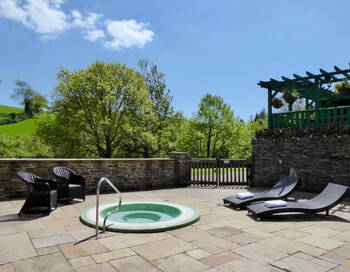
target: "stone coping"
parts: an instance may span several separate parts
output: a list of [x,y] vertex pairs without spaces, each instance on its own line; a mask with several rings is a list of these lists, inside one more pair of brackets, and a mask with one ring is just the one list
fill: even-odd
[[170,158],[0,158],[0,162],[3,161],[173,161],[176,159]]

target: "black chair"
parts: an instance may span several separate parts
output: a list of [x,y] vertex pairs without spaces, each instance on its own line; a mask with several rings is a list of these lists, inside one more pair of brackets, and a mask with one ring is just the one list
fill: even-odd
[[224,204],[228,204],[233,207],[237,209],[244,208],[252,203],[261,201],[277,199],[286,198],[295,190],[297,185],[299,181],[299,178],[291,176],[281,176],[278,182],[270,189],[266,191],[262,192],[254,193],[254,197],[245,199],[240,199],[235,195],[228,197],[223,199]]
[[52,169],[52,170],[57,180],[58,184],[58,199],[68,201],[70,201],[75,198],[79,198],[85,200],[86,185],[86,181],[85,177],[77,174],[72,170],[68,168],[59,166]]
[[347,196],[349,187],[345,186],[331,183],[329,183],[320,194],[309,200],[302,202],[293,202],[287,201],[287,206],[271,208],[265,207],[264,203],[260,203],[247,206],[248,213],[249,213],[258,218],[266,217],[267,216],[278,213],[297,212],[308,213],[312,213],[314,214],[325,211],[327,216],[329,214],[329,210],[335,206],[343,200]]
[[25,181],[27,187],[29,192],[29,196],[27,198],[18,215],[20,216],[23,213],[38,211],[42,210],[35,208],[40,208],[45,207],[45,211],[50,212],[52,208],[57,208],[57,185],[56,181],[48,179],[43,179],[33,174],[26,172],[17,172],[17,176],[22,180]]

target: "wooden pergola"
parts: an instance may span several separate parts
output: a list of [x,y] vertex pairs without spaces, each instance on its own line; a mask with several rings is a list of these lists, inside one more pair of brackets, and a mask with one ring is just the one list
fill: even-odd
[[320,108],[327,108],[334,102],[342,100],[349,100],[350,97],[342,97],[336,94],[327,88],[324,87],[327,83],[330,87],[332,83],[341,82],[350,78],[350,69],[341,69],[334,65],[334,71],[328,72],[320,68],[320,73],[316,74],[306,71],[306,76],[301,76],[293,73],[293,78],[289,78],[281,75],[281,80],[277,80],[272,78],[268,81],[260,81],[257,85],[268,90],[268,107],[269,129],[273,128],[272,125],[272,101],[278,93],[282,93],[287,90],[291,90],[295,89],[299,93],[300,97],[305,99],[306,110],[312,108],[315,110],[317,119],[318,120],[317,114],[318,115]]

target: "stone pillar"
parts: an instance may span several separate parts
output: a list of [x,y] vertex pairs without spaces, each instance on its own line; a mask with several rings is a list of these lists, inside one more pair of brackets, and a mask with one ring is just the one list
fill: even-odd
[[184,186],[189,181],[190,177],[190,168],[189,159],[190,159],[187,153],[185,152],[170,152],[168,156],[176,161],[175,166],[175,173],[176,179],[175,181],[176,185],[180,186]]

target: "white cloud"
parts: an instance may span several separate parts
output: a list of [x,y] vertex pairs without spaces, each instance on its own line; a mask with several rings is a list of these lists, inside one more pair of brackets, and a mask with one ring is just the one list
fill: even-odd
[[56,8],[60,8],[60,6],[66,2],[66,0],[51,0],[51,2]]
[[15,0],[3,0],[1,1],[0,2],[0,16],[20,22],[26,25],[27,23],[27,12],[17,5],[19,1]]
[[46,0],[28,0],[27,3],[22,7],[27,11],[28,17],[28,23],[30,27],[36,32],[40,34],[45,38],[55,38],[57,34],[61,33],[70,27],[67,15],[62,11],[51,3]]
[[62,11],[55,6],[63,2],[59,0],[52,1],[44,0],[27,0],[25,4],[21,5],[22,1],[14,0],[0,0],[0,16],[20,22],[27,27],[31,29],[35,32],[40,34],[44,38],[54,38],[58,34],[69,28],[69,24],[67,15]]
[[105,35],[103,30],[88,30],[84,36],[84,38],[91,41],[95,41],[99,39],[105,38]]
[[124,47],[128,48],[133,46],[142,47],[148,42],[152,40],[154,34],[151,30],[147,29],[148,24],[140,23],[134,20],[124,20],[120,21],[106,21],[107,26],[107,30],[108,34],[112,36],[112,40],[105,42],[105,46],[108,48],[117,49]]
[[[39,34],[42,39],[55,39],[61,33],[72,28],[77,28],[81,30],[84,38],[91,41],[103,40],[105,47],[113,49],[119,49],[124,47],[128,48],[133,46],[142,47],[148,42],[152,40],[154,33],[148,29],[148,24],[142,23],[135,20],[124,20],[118,21],[106,20],[103,25],[101,21],[103,16],[93,12],[83,15],[77,10],[74,10],[69,13],[65,13],[61,7],[68,0],[0,0],[0,16],[9,19],[19,22],[28,28]],[[107,39],[105,33],[109,34]]]
[[90,28],[88,29],[95,28],[97,21],[101,16],[101,15],[94,13],[89,13],[89,15],[88,16],[84,18],[79,11],[75,10],[74,9],[71,13],[73,18],[72,25],[84,28]]
[[94,13],[89,13],[89,15],[88,16],[84,18],[79,11],[73,9],[72,13],[72,17],[74,18],[72,22],[72,26],[74,26],[79,27],[83,29],[84,36],[83,37],[88,40],[92,41],[96,41],[97,40],[105,37],[104,31],[100,29],[97,29],[97,27],[98,21],[101,16],[101,15]]

